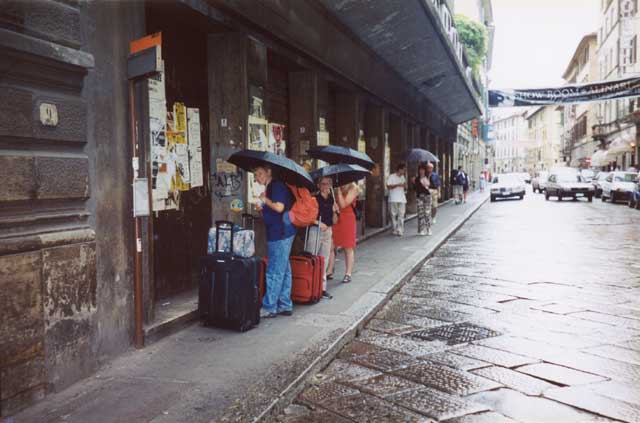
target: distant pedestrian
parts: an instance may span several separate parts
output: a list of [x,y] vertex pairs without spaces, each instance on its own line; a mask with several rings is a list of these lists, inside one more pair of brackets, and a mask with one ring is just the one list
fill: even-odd
[[344,283],[350,283],[352,280],[352,275],[355,259],[356,235],[357,228],[356,223],[355,207],[359,193],[358,184],[352,183],[341,187],[335,191],[337,204],[339,208],[339,213],[337,223],[333,225],[333,246],[330,257],[330,262],[327,271],[328,275],[334,274],[335,260],[335,248],[341,247],[344,251],[345,257],[345,274],[342,281]]
[[460,175],[462,170],[462,166],[452,172],[453,197],[456,205],[462,203],[463,194],[462,175]]
[[467,196],[469,188],[469,179],[465,172],[462,170],[462,166],[461,165],[458,169],[457,180],[458,180],[458,184],[462,186],[462,196],[461,201],[465,203],[466,203],[467,199]]
[[418,170],[418,174],[414,180],[414,187],[416,194],[418,229],[418,235],[424,236],[427,235],[431,235],[431,197],[429,177],[427,175],[427,168],[425,165],[421,165]]
[[486,181],[484,172],[481,172],[479,178],[479,188],[481,193],[483,193],[485,189],[485,187]]
[[391,218],[393,226],[393,235],[402,236],[404,232],[404,221],[406,209],[406,198],[405,191],[407,187],[407,184],[405,176],[406,170],[406,166],[404,163],[400,163],[397,167],[396,172],[390,175],[387,179],[387,187],[389,190],[389,195],[388,199]]
[[427,165],[427,176],[429,179],[430,185],[429,189],[431,196],[431,223],[434,224],[436,223],[436,218],[438,203],[440,196],[440,185],[441,187],[440,179],[438,173],[434,169],[434,164],[430,162]]
[[332,182],[331,178],[325,177],[320,180],[318,184],[319,191],[316,197],[319,207],[319,212],[318,219],[315,223],[316,225],[311,227],[309,231],[308,248],[315,248],[316,242],[318,243],[318,255],[324,257],[323,282],[323,292],[322,294],[324,298],[332,298],[328,292],[327,287],[327,271],[329,267],[332,249],[333,249],[333,225],[338,221],[338,207],[332,194]]

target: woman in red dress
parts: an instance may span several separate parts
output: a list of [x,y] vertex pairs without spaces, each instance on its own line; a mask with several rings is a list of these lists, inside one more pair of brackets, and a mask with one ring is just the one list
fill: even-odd
[[330,279],[333,273],[335,264],[335,248],[342,247],[345,254],[345,275],[342,282],[347,283],[351,282],[351,275],[353,268],[355,259],[354,250],[356,246],[356,218],[354,208],[358,198],[359,190],[358,186],[354,183],[342,186],[337,190],[336,195],[337,204],[339,208],[339,216],[338,221],[333,227],[333,246],[330,257],[327,273],[327,278]]

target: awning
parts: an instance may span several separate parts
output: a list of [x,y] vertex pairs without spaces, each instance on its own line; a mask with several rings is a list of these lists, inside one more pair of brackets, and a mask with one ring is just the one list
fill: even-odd
[[608,154],[607,150],[598,150],[592,155],[591,159],[591,163],[590,163],[592,167],[600,167],[605,166],[610,162],[607,158],[607,154]]
[[463,123],[482,114],[482,107],[449,39],[449,37],[440,20],[439,12],[431,0],[320,0],[324,5],[345,25],[429,100],[455,124]]

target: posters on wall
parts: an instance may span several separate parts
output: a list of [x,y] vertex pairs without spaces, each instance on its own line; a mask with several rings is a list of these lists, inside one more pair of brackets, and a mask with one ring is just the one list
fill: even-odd
[[385,131],[384,138],[384,159],[383,157],[384,165],[384,172],[383,176],[385,179],[384,185],[385,189],[385,196],[388,196],[388,190],[386,182],[386,178],[391,174],[390,170],[390,158],[391,154],[389,142],[389,134]]
[[268,126],[269,137],[268,140],[268,151],[269,151],[278,155],[285,156],[286,154],[286,142],[285,138],[286,130],[286,126],[282,124],[274,123],[269,123]]
[[201,143],[201,133],[199,109],[195,108],[187,108],[187,132],[188,144],[189,164],[190,184],[192,188],[203,186],[202,148]]
[[[262,114],[262,100],[256,97],[252,97],[252,112],[256,113],[256,116],[249,116],[248,137],[248,148],[253,150],[262,151],[268,151],[269,146],[268,129],[268,123]],[[253,205],[257,204],[261,193],[266,189],[263,185],[256,183],[252,173],[247,171],[248,203]]]
[[[329,132],[327,131],[325,118],[319,118],[319,122],[317,134],[317,146],[326,146],[330,145],[330,141]],[[321,160],[318,160],[317,163],[318,168],[320,168],[328,165],[329,164]]]
[[171,191],[186,191],[190,189],[190,183],[189,160],[187,136],[187,125],[186,108],[183,103],[177,102],[173,104],[173,112],[169,114],[167,136],[168,146],[171,158],[175,160],[173,164],[173,173]]
[[[366,144],[364,132],[363,130],[359,130],[358,149],[359,152],[366,154]],[[366,179],[362,179],[358,181],[359,189],[360,187],[361,198],[365,196],[366,194]]]

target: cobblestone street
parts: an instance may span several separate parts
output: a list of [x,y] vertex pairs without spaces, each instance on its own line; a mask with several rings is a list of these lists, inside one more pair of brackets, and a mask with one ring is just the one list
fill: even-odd
[[522,423],[640,421],[640,266],[637,261],[640,251],[640,213],[623,205],[581,201],[545,201],[543,195],[528,193],[524,201],[503,201],[486,204],[417,272],[322,373],[315,375],[295,401],[278,420],[289,422],[391,422]]

